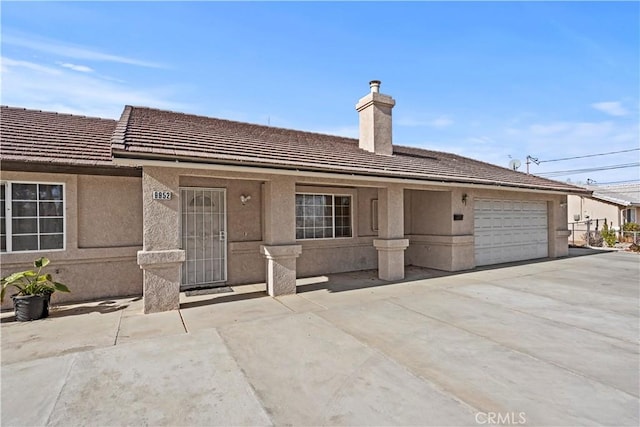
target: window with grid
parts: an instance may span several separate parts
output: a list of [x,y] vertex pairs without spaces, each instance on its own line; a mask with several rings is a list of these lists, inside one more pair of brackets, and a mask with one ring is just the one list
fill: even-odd
[[36,183],[23,183],[11,182],[0,185],[1,193],[0,197],[1,227],[1,251],[6,252],[33,251],[64,249],[64,189],[63,184]]
[[296,239],[320,239],[352,237],[352,227],[351,196],[345,195],[321,194],[296,194]]

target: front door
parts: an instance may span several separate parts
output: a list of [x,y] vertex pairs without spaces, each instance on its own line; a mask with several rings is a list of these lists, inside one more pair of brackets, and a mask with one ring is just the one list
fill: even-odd
[[182,267],[182,284],[181,289],[220,285],[227,280],[226,251],[226,189],[190,188],[181,188],[181,232],[182,248],[185,252],[186,259]]

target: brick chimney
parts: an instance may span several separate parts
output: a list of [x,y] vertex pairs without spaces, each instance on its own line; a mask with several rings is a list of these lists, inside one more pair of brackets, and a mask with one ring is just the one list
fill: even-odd
[[374,80],[369,83],[371,89],[370,93],[360,99],[355,108],[359,113],[359,147],[367,151],[382,155],[392,155],[393,151],[392,142],[392,109],[395,104],[395,100],[390,96],[379,93],[379,89],[381,82],[377,80]]

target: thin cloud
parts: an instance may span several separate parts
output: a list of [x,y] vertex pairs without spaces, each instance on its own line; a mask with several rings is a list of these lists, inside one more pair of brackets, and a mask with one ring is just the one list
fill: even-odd
[[185,91],[184,87],[171,86],[151,87],[133,86],[103,79],[91,73],[79,73],[67,68],[58,67],[54,68],[31,62],[14,60],[10,58],[2,57],[3,72],[2,97],[3,104],[21,107],[63,112],[108,118],[118,118],[126,104],[181,111],[190,110],[189,105],[173,101],[172,99]]
[[45,53],[58,55],[63,57],[77,59],[119,63],[151,68],[167,68],[158,63],[101,52],[90,48],[76,45],[66,44],[63,42],[35,37],[16,37],[10,34],[3,34],[2,43],[8,45],[19,47]]
[[[540,160],[546,160],[626,149],[640,146],[640,124],[636,121],[632,123],[613,119],[599,121],[537,121],[522,122],[520,127],[506,120],[506,126],[501,127],[499,123],[484,129],[482,133],[464,136],[443,133],[440,140],[425,141],[414,145],[431,150],[450,152],[498,165],[506,168],[512,159],[521,160],[522,166],[519,171],[525,171],[526,159],[529,155]],[[572,160],[561,164],[553,163],[530,164],[531,173],[543,173],[557,170],[586,168],[609,164],[630,163],[630,158],[637,158],[637,154],[625,153],[617,156],[607,156]],[[638,168],[611,172],[592,173],[587,178],[607,180],[613,180],[612,175],[615,172],[615,179],[631,179],[638,174]],[[577,175],[571,179],[580,179],[581,175]]]
[[622,106],[620,102],[614,101],[609,101],[607,102],[603,102],[595,103],[591,104],[591,107],[612,116],[625,116],[630,113]]
[[355,126],[346,126],[330,128],[318,129],[309,130],[309,132],[324,134],[329,135],[340,136],[350,138],[359,138],[359,128],[356,124]]
[[10,73],[13,69],[17,68],[21,68],[29,70],[35,72],[53,75],[58,75],[63,74],[61,70],[49,67],[39,64],[27,61],[17,60],[5,57],[2,57],[1,60],[3,73]]
[[562,122],[554,122],[556,123],[534,124],[529,127],[529,131],[532,135],[539,136],[556,135],[568,131],[572,126],[571,124]]
[[529,126],[528,132],[535,138],[552,138],[556,140],[586,138],[591,139],[594,137],[606,137],[611,136],[615,127],[613,122],[609,121],[603,121],[601,122],[556,122],[545,124],[534,124]]
[[471,137],[467,138],[467,142],[471,144],[480,145],[495,144],[495,141],[491,138],[487,136],[481,136],[477,137]]
[[424,120],[426,119],[417,119],[409,117],[402,117],[397,120],[396,123],[401,126],[416,127],[429,127],[442,129],[450,126],[455,123],[450,117],[445,115],[442,115],[434,119]]
[[66,68],[76,71],[85,73],[89,73],[94,71],[93,69],[87,66],[74,64],[70,63],[59,63],[60,66]]

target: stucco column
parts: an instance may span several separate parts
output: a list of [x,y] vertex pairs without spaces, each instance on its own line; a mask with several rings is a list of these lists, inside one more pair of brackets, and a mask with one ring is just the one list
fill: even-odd
[[387,280],[399,280],[404,278],[404,252],[409,245],[409,240],[404,238],[404,189],[399,185],[391,185],[386,188],[382,188],[378,189],[378,210],[379,238],[374,240],[374,245],[378,252],[378,274],[380,279]]
[[276,296],[296,293],[296,259],[302,251],[302,246],[297,244],[295,238],[295,179],[291,177],[276,177],[265,183],[264,203],[265,207],[265,244],[259,249],[266,259],[266,273],[267,291],[270,296]]
[[547,203],[548,217],[548,256],[551,258],[563,257],[568,255],[568,238],[572,233],[568,229],[567,196],[560,196],[559,200],[554,200]]
[[[138,252],[138,263],[143,271],[143,286],[144,312],[149,313],[179,309],[180,275],[181,266],[185,259],[185,251],[180,249],[180,219],[179,176],[176,170],[169,168],[144,167],[142,180],[143,202],[143,250]],[[169,199],[153,199],[153,192],[165,192],[164,196],[169,195]]]

